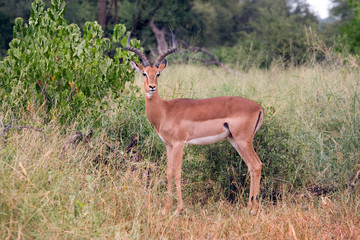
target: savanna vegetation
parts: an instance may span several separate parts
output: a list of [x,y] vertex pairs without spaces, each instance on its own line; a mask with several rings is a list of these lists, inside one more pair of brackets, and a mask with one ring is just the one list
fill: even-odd
[[[42,1],[37,0],[23,8],[30,9],[27,17],[14,20],[13,36],[0,66],[0,239],[356,239],[360,234],[359,196],[360,186],[360,128],[360,81],[358,51],[358,42],[354,41],[359,13],[358,1],[339,1],[332,11],[342,18],[333,29],[328,28],[322,32],[317,31],[316,19],[301,1],[294,1],[296,8],[288,8],[291,14],[270,8],[284,5],[272,5],[270,1],[241,1],[239,8],[233,7],[229,14],[226,3],[220,7],[218,1],[183,1],[181,16],[170,18],[166,13],[179,2],[174,1],[151,9],[144,7],[141,13],[134,14],[131,9],[147,1],[108,1],[117,5],[119,15],[107,13],[106,24],[97,24],[93,15],[72,14],[78,18],[69,22],[67,17],[76,7],[85,11],[98,7],[95,1],[71,1],[69,11],[65,11],[67,6],[63,0]],[[163,15],[154,15],[154,23],[163,26],[172,25],[181,40],[191,42],[193,32],[188,33],[178,19],[188,21],[189,27],[199,31],[200,47],[207,47],[226,67],[202,65],[198,53],[181,50],[171,58],[160,79],[160,95],[166,99],[185,97],[200,98],[229,95],[240,96],[255,100],[263,106],[265,113],[264,123],[254,139],[255,149],[263,163],[260,201],[262,210],[255,217],[246,210],[249,182],[248,168],[227,141],[208,146],[187,146],[183,166],[183,195],[186,209],[180,216],[162,215],[166,188],[166,162],[165,147],[146,118],[142,93],[142,77],[132,73],[128,60],[139,61],[134,54],[123,50],[131,25],[138,26],[136,33],[146,44],[135,39],[130,43],[136,47],[143,46],[148,53],[154,51],[155,38],[150,41],[150,14],[159,9],[164,10]],[[242,16],[249,13],[246,25],[239,26],[249,31],[230,28],[221,36],[221,23],[213,16]],[[303,23],[300,28],[290,32],[291,24]],[[208,30],[203,24],[207,21],[215,21]],[[275,30],[289,34],[276,38]],[[278,18],[272,19],[271,11],[275,11]],[[193,19],[201,20],[194,26]],[[117,24],[116,18],[126,24]]]

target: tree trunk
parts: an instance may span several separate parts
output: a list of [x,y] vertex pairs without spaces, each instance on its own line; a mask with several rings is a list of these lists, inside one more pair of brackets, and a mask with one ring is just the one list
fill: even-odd
[[98,20],[99,24],[103,27],[104,30],[106,26],[106,14],[107,0],[99,0],[98,3],[99,16]]
[[165,36],[166,29],[162,28],[163,29],[159,29],[154,23],[154,22],[153,18],[150,22],[150,26],[155,35],[158,47],[158,52],[159,54],[167,50],[168,49],[168,45],[166,41]]
[[114,13],[115,17],[115,24],[118,24],[118,1],[117,0],[113,0],[114,2],[114,9],[115,15]]

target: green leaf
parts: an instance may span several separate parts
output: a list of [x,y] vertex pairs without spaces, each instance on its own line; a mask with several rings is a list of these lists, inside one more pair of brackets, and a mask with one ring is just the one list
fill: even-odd
[[125,25],[121,24],[116,24],[118,25],[115,25],[113,33],[113,37],[112,38],[113,42],[119,42],[121,37],[125,34],[126,30],[126,29]]

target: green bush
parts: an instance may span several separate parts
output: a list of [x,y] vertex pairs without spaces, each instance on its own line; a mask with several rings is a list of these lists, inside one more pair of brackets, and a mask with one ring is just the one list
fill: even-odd
[[345,39],[348,45],[351,52],[358,55],[360,54],[360,3],[357,1],[351,0],[347,0],[348,3],[351,8],[354,12],[355,17],[344,24],[340,29],[343,36],[345,36]]
[[[121,97],[125,89],[125,83],[134,81],[134,73],[130,69],[128,59],[134,59],[134,54],[120,49],[120,43],[124,46],[126,42],[126,27],[121,24],[115,25],[112,38],[103,38],[103,31],[97,22],[86,22],[82,32],[76,24],[71,24],[63,17],[65,10],[65,0],[52,0],[49,8],[45,10],[43,0],[35,0],[32,4],[31,14],[28,25],[20,18],[16,19],[13,33],[13,37],[8,54],[0,64],[0,101],[11,107],[13,112],[19,113],[29,111],[42,106],[47,119],[57,118],[62,123],[67,123],[76,119],[84,121],[91,116],[96,119],[107,106],[102,99],[110,93],[115,99]],[[108,53],[116,47],[114,57],[109,57]],[[134,47],[139,47],[139,41],[133,40]],[[84,118],[86,112],[87,118]]]

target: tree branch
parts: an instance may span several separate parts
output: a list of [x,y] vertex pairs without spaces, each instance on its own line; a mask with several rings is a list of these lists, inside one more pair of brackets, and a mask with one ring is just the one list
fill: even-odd
[[17,119],[12,119],[10,123],[5,127],[2,121],[3,120],[0,120],[1,124],[1,125],[3,129],[0,133],[0,137],[5,134],[8,130],[12,128],[20,130],[24,129],[28,129],[40,132],[42,132],[42,129],[37,129],[33,127],[29,126],[13,126],[13,124],[16,120]]
[[28,129],[33,130],[38,132],[42,132],[42,129],[37,129],[30,126],[14,126],[13,128],[20,130],[24,129]]
[[186,42],[183,40],[179,39],[178,41],[185,49],[196,53],[196,52],[200,52],[206,55],[210,58],[210,60],[202,59],[197,58],[196,60],[200,61],[206,64],[207,65],[216,65],[222,67],[228,71],[231,72],[240,74],[239,73],[239,72],[227,66],[217,59],[215,56],[205,49],[204,48],[191,46]]
[[149,24],[150,27],[155,35],[156,41],[157,41],[158,49],[158,54],[161,54],[161,52],[165,51],[168,49],[168,45],[165,38],[165,33],[166,29],[162,28],[160,29],[156,26],[154,22],[154,18],[152,18]]
[[12,127],[13,123],[15,120],[16,119],[12,119],[10,123],[5,127],[4,126],[2,120],[1,123],[3,127],[3,130],[0,134],[0,136],[4,135],[6,131],[10,129]]

